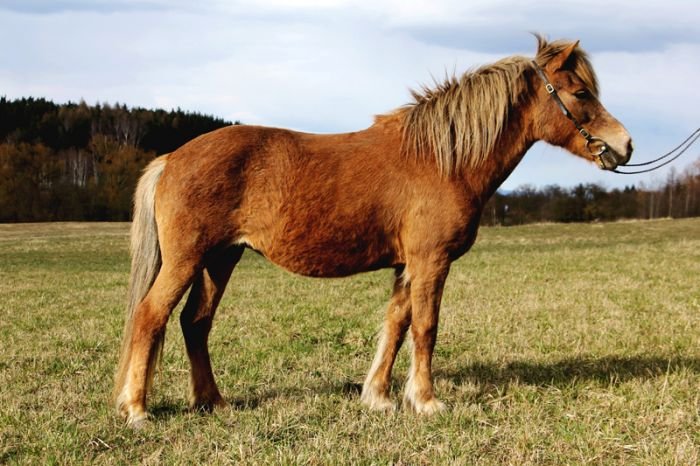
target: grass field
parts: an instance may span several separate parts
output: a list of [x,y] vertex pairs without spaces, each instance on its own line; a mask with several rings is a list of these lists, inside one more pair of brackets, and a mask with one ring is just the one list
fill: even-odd
[[[214,325],[211,341],[214,369],[223,394],[233,406],[209,416],[186,411],[187,363],[177,317],[170,320],[163,364],[149,401],[154,420],[143,431],[126,430],[108,401],[121,330],[128,269],[127,224],[0,224],[0,463],[67,464],[216,464],[237,463],[302,464],[374,463],[423,464],[700,464],[700,219],[577,225],[543,225],[482,229],[474,250],[454,264],[445,291],[435,362],[437,395],[451,407],[447,413],[425,419],[401,410],[390,416],[366,411],[359,403],[358,388],[374,354],[376,334],[391,285],[391,272],[385,271],[336,280],[298,278],[247,252],[232,279]],[[399,400],[409,360],[405,348],[400,354],[394,377],[393,395]]]

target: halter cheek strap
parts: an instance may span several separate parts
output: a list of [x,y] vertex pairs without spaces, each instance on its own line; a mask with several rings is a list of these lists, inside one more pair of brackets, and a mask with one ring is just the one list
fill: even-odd
[[[611,161],[613,166],[617,164],[613,156],[609,153],[607,143],[600,138],[593,136],[588,132],[568,109],[563,102],[554,87],[549,81],[544,72],[537,63],[533,59],[532,63],[537,73],[544,83],[547,93],[551,96],[562,112],[569,120],[571,120],[583,138],[586,139],[586,146],[590,153],[598,158],[598,162],[601,168],[608,169],[606,163]],[[601,144],[599,151],[594,152],[591,148],[591,143],[596,142]]]

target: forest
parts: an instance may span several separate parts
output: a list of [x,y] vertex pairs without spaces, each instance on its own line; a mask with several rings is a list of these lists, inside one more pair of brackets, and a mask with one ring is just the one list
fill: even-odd
[[0,101],[0,222],[22,222],[80,220],[123,221],[131,219],[131,199],[136,182],[143,167],[157,155],[170,152],[198,135],[232,124],[222,119],[179,110],[165,111],[106,104],[88,105],[84,102],[59,104],[43,99],[25,98],[12,100],[2,97]]
[[[59,104],[40,98],[9,99],[0,96],[0,222],[75,221],[128,221],[131,215],[131,196],[142,168],[157,155],[170,152],[196,136],[237,122],[229,122],[219,118],[180,110],[165,111],[106,104],[89,105],[84,102]],[[700,216],[700,159],[678,172],[672,170],[665,180],[651,187],[642,184],[609,190],[595,184],[578,185],[571,188],[522,186],[513,192],[496,192],[485,208],[481,222],[490,225],[515,225],[536,222],[567,222],[608,221],[621,219]]]
[[643,183],[628,186],[623,189],[614,189],[608,190],[596,184],[580,184],[570,188],[563,188],[555,185],[538,188],[528,185],[522,186],[509,193],[498,192],[489,200],[481,219],[482,224],[507,226],[539,222],[576,222],[609,221],[625,219],[681,218],[700,216],[700,159],[683,170],[680,174],[672,169],[664,181],[658,182],[656,186],[647,186]]

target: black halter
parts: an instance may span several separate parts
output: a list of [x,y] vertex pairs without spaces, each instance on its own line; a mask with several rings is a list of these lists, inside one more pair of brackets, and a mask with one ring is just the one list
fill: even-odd
[[[602,169],[611,170],[615,168],[608,168],[607,162],[612,164],[612,166],[617,166],[618,164],[613,155],[610,153],[608,144],[603,139],[593,136],[588,132],[568,109],[562,101],[553,85],[548,80],[544,72],[533,59],[532,63],[537,73],[545,84],[545,89],[559,107],[566,117],[571,120],[583,138],[586,139],[586,146],[590,153],[598,158],[598,164]],[[591,147],[591,143],[600,143],[600,148],[595,152]]]

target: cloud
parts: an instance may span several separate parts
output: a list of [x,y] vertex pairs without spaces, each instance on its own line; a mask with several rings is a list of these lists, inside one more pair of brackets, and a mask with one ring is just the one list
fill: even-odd
[[694,57],[700,57],[700,43],[671,45],[662,51],[648,51],[639,53],[619,52],[607,52],[594,55],[593,59],[603,86],[603,99],[606,103],[626,112],[663,123],[668,122],[675,125],[690,123],[693,128],[697,127],[698,108],[700,108],[700,94],[694,90],[700,77],[700,61]]
[[547,0],[535,2],[519,2],[511,0],[390,0],[370,2],[359,0],[242,0],[234,3],[227,11],[257,11],[269,14],[274,12],[290,17],[312,12],[326,14],[333,12],[346,18],[360,18],[371,21],[384,29],[402,32],[427,43],[452,48],[460,48],[489,53],[509,53],[522,49],[527,32],[542,32],[554,38],[564,37],[581,40],[588,49],[594,51],[622,51],[659,50],[675,43],[700,43],[697,26],[700,21],[700,8],[693,2],[681,0],[659,1],[655,0],[620,1],[608,0]]
[[178,4],[177,0],[170,2],[159,0],[4,0],[0,5],[0,10],[36,15],[53,14],[68,12],[93,12],[107,14],[119,12],[154,11],[164,11],[169,10]]
[[649,1],[627,2],[604,2],[594,0],[583,2],[522,2],[500,1],[476,4],[465,2],[465,6],[455,8],[448,17],[418,18],[396,27],[425,42],[447,46],[496,53],[507,53],[522,49],[526,32],[541,32],[553,38],[581,39],[583,46],[591,51],[638,51],[661,50],[675,43],[700,43],[697,25],[700,21],[700,9],[690,2],[670,2],[674,5],[670,8],[668,2]]
[[662,50],[676,43],[699,43],[696,26],[681,27],[670,29],[666,27],[632,28],[622,28],[613,30],[591,27],[565,27],[549,24],[543,21],[528,24],[510,19],[497,19],[486,25],[481,24],[466,26],[417,26],[402,28],[407,34],[426,43],[491,53],[508,53],[525,50],[534,53],[535,41],[527,38],[529,32],[541,33],[553,39],[564,38],[581,40],[583,47],[592,52],[617,51],[635,52],[640,51]]

